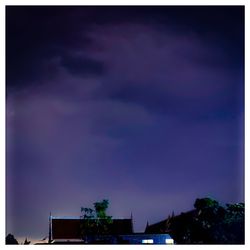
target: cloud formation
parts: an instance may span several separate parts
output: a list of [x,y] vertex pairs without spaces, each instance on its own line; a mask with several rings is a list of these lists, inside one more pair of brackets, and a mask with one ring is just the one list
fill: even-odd
[[[176,213],[190,209],[195,198],[210,194],[223,202],[243,201],[243,88],[243,62],[231,49],[235,42],[239,52],[242,45],[239,38],[238,29],[234,28],[230,34],[226,32],[231,21],[224,24],[222,33],[219,26],[214,29],[205,18],[199,17],[203,27],[187,15],[177,20],[168,13],[178,13],[178,9],[169,12],[166,8],[143,9],[138,13],[131,10],[109,8],[105,12],[98,8],[72,8],[60,9],[55,16],[53,8],[37,8],[8,9],[7,36],[7,146],[7,230],[21,237],[33,232],[33,237],[47,234],[47,217],[50,211],[55,215],[79,215],[81,206],[89,206],[98,199],[107,198],[111,201],[110,213],[115,216],[129,217],[132,210],[136,222],[135,230],[143,230],[147,219],[152,222],[162,219],[174,210]],[[18,28],[13,19],[27,13]],[[25,26],[20,44],[16,42]],[[235,40],[228,41],[228,36],[236,36]],[[16,52],[20,45],[24,51]],[[205,26],[202,32],[196,31]],[[149,16],[157,17],[154,21]],[[238,20],[237,11],[234,18]]]

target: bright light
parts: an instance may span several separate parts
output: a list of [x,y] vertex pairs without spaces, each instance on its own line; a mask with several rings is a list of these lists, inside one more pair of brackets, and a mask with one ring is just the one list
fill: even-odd
[[174,244],[174,240],[172,239],[165,239],[165,243],[168,244]]
[[144,244],[153,244],[154,240],[153,242],[153,239],[143,239],[142,242]]

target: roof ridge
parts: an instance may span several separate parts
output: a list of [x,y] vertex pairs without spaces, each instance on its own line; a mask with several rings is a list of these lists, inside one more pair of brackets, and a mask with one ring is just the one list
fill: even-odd
[[[80,217],[82,216],[51,216],[51,219],[85,219]],[[112,220],[131,220],[131,218],[112,218]],[[88,218],[91,219],[96,219],[98,218]],[[103,219],[104,218],[100,218],[98,219]]]

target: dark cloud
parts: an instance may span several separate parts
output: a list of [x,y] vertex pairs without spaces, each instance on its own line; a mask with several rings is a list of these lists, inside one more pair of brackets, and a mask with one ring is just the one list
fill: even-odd
[[[227,57],[223,57],[227,63],[236,67],[243,63],[244,29],[244,8],[240,7],[205,6],[201,7],[160,6],[146,7],[117,7],[97,7],[91,6],[85,7],[29,6],[8,6],[6,9],[6,31],[7,75],[8,83],[7,88],[11,85],[18,86],[25,84],[28,85],[48,72],[42,70],[46,64],[46,60],[54,57],[62,55],[69,50],[95,48],[95,44],[87,34],[93,25],[99,25],[104,27],[108,25],[114,26],[122,24],[131,24],[140,23],[146,25],[153,25],[155,29],[163,33],[170,30],[174,32],[190,32],[198,34],[206,39],[208,43],[213,44],[224,49]],[[214,64],[220,61],[216,60],[211,62]]]
[[80,26],[72,13],[73,12],[65,8],[59,8],[57,12],[55,7],[9,6],[6,9],[6,75],[8,83],[7,86],[7,90],[11,87],[18,87],[33,85],[36,80],[43,78],[48,79],[54,70],[47,72],[47,66],[53,58],[66,54],[69,50],[73,49],[88,47],[92,43],[90,39],[83,34],[86,27],[83,22]]
[[82,76],[87,76],[92,75],[97,76],[102,75],[105,71],[104,63],[90,58],[75,57],[68,55],[66,56],[64,56],[61,61],[62,66],[66,68],[71,74],[74,74]]
[[231,57],[221,48],[207,42],[204,38],[192,33],[187,33],[183,32],[179,34],[165,31],[164,33],[154,29],[154,26],[122,24],[123,25],[101,27],[97,26],[90,35],[94,40],[98,33],[99,42],[102,46],[102,50],[92,53],[97,58],[104,61],[108,68],[107,77],[103,81],[103,85],[99,92],[100,95],[108,95],[110,98],[127,102],[133,102],[143,105],[154,112],[165,113],[184,117],[197,118],[234,117],[242,112],[242,105],[243,85],[239,84],[242,80],[243,65],[241,61],[234,70],[228,63],[228,56],[232,62],[234,57]]

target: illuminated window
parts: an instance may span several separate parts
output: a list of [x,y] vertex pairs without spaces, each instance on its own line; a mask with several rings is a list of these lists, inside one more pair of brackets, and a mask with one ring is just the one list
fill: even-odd
[[174,240],[172,239],[165,239],[165,243],[168,244],[174,244]]
[[153,244],[154,240],[153,242],[153,239],[143,239],[142,242],[144,244]]

